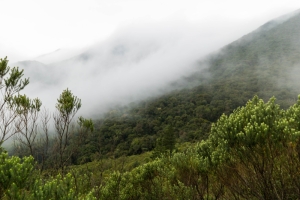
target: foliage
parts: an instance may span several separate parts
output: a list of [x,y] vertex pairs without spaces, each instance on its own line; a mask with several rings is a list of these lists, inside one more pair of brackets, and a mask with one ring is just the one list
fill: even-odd
[[8,65],[8,61],[6,56],[4,59],[0,59],[0,89],[1,93],[0,106],[0,143],[8,139],[13,136],[16,132],[13,127],[14,125],[14,121],[18,115],[21,106],[20,102],[23,96],[18,93],[25,88],[29,83],[29,78],[22,79],[23,74],[23,70],[19,70],[18,66],[11,69]]
[[156,147],[155,148],[152,156],[153,158],[158,157],[162,154],[169,155],[170,157],[175,149],[175,136],[174,131],[172,127],[173,126],[168,125],[164,130],[164,131],[161,136],[157,139],[156,143]]
[[38,98],[32,99],[19,93],[29,84],[29,79],[22,79],[23,71],[16,67],[11,69],[8,65],[8,61],[6,57],[0,60],[0,90],[1,94],[0,103],[0,144],[13,136],[15,140],[15,153],[21,157],[31,155],[39,162],[41,169],[45,167],[51,167],[55,166],[62,171],[69,164],[72,157],[78,149],[81,143],[85,143],[88,134],[94,130],[94,125],[92,120],[79,117],[77,129],[72,129],[75,127],[71,123],[75,115],[81,106],[81,100],[72,94],[69,89],[64,90],[57,100],[56,107],[57,111],[53,116],[56,133],[56,137],[51,138],[49,134],[49,128],[50,114],[45,108],[41,116],[39,114],[42,103]]
[[204,199],[208,198],[219,199],[295,199],[299,194],[298,181],[300,177],[298,171],[300,164],[298,147],[300,138],[299,114],[300,106],[300,95],[297,103],[285,111],[280,109],[279,105],[275,104],[275,97],[266,103],[256,96],[243,107],[236,110],[229,116],[224,115],[212,126],[211,133],[208,139],[201,142],[195,147],[182,152],[175,153],[172,157],[164,157],[151,162],[123,174],[118,172],[114,173],[108,178],[102,191],[103,198],[140,199]]
[[21,197],[25,195],[26,188],[30,182],[30,176],[32,176],[34,167],[34,162],[33,157],[26,157],[22,159],[18,157],[14,156],[12,157],[8,157],[7,153],[3,152],[1,152],[0,157],[0,198],[4,197],[2,196],[7,196],[11,199],[21,199]]
[[[298,43],[294,43],[299,36],[299,14],[283,23],[273,25],[267,24],[255,32],[223,48],[220,53],[211,56],[201,63],[210,67],[200,73],[208,74],[210,78],[206,78],[198,72],[186,79],[202,83],[202,85],[166,94],[158,98],[125,107],[116,108],[97,121],[79,118],[77,131],[69,131],[70,123],[81,105],[81,101],[67,89],[58,99],[56,121],[56,129],[61,138],[63,150],[59,152],[64,161],[59,163],[62,170],[53,176],[51,170],[41,173],[35,169],[32,157],[8,157],[6,153],[1,152],[0,175],[0,194],[3,199],[209,199],[299,199],[300,193],[300,95],[296,101],[294,97],[297,92],[297,87],[291,87],[293,79],[288,79],[296,64],[300,62]],[[9,98],[3,97],[2,107],[11,112],[12,120],[22,111],[19,96],[14,92],[22,89],[29,83],[21,81],[22,72],[15,67],[0,88],[12,88]],[[152,149],[163,155],[153,160],[134,159],[127,165],[124,155],[141,154]],[[188,141],[197,143],[174,153],[175,141],[179,143]],[[9,71],[6,58],[0,62],[0,75],[2,79]],[[65,168],[66,164],[79,164],[95,160],[87,164]],[[274,95],[278,96],[279,106],[273,97],[265,103],[265,100]],[[3,133],[2,141],[9,136]],[[257,94],[263,98],[258,98]],[[247,100],[253,96],[252,100]],[[95,121],[95,131],[93,126]],[[53,162],[50,157],[49,162]]]
[[[30,99],[25,95],[18,95],[18,98],[15,103],[19,105],[17,118],[14,120],[16,121],[15,125],[17,133],[16,135],[16,139],[18,142],[18,150],[23,151],[28,151],[29,149],[30,155],[34,155],[36,138],[38,133],[38,120],[40,108],[42,104],[40,100],[37,98],[32,100]],[[20,147],[20,146],[25,147],[25,149]],[[22,152],[19,153],[22,154]]]
[[[30,176],[33,172],[33,157],[20,159],[16,157],[9,158],[5,153],[1,153],[2,159],[1,167],[2,179],[1,187],[6,199],[108,199],[236,199],[295,199],[299,196],[300,184],[300,175],[299,171],[300,163],[300,141],[300,94],[297,103],[286,110],[281,109],[279,105],[275,103],[275,98],[271,98],[266,104],[256,96],[243,107],[237,108],[230,116],[222,115],[218,121],[213,124],[208,139],[201,141],[195,146],[176,153],[171,156],[167,155],[134,168],[130,171],[125,171],[123,167],[99,177],[93,175],[91,171],[72,170],[66,174],[47,178],[40,175]],[[99,170],[100,165],[93,170]],[[167,127],[166,132],[172,130]]]
[[65,153],[70,136],[72,134],[71,127],[71,123],[75,115],[80,108],[81,106],[81,100],[72,94],[70,90],[66,89],[62,93],[57,101],[56,107],[57,111],[55,115],[54,114],[54,119],[56,134],[57,134],[56,138],[58,145],[58,151],[60,158],[60,167],[62,167],[64,162],[63,159],[64,153]]

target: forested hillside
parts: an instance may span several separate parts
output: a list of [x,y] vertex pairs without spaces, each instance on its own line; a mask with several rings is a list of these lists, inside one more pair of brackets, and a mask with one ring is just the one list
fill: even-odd
[[[198,83],[200,85],[189,89],[177,90],[158,98],[131,104],[129,106],[117,108],[106,114],[104,118],[95,121],[95,132],[89,141],[98,141],[93,143],[89,142],[83,147],[81,152],[88,152],[92,155],[97,152],[103,155],[112,155],[116,156],[137,154],[154,149],[157,138],[162,137],[164,128],[168,125],[172,125],[178,143],[187,141],[192,142],[207,138],[211,123],[216,121],[223,113],[228,114],[238,107],[243,105],[256,94],[266,100],[275,95],[278,102],[284,109],[295,103],[300,84],[298,77],[300,59],[299,55],[300,51],[299,42],[300,29],[298,25],[300,21],[300,15],[296,11],[289,19],[285,16],[267,23],[255,31],[228,45],[199,63],[199,68],[205,65],[206,69],[185,78],[192,84]],[[88,153],[84,153],[85,159],[92,160],[86,157]]]
[[[37,125],[28,123],[39,121],[26,118],[40,112],[41,103],[38,99],[32,100],[18,93],[29,84],[28,79],[22,79],[23,71],[16,68],[8,68],[6,58],[0,62],[0,74],[5,81],[0,83],[3,96],[1,111],[4,121],[0,122],[3,137],[0,142],[5,141],[7,137],[16,134],[17,138],[13,156],[8,156],[4,149],[0,149],[0,198],[7,199],[271,199],[298,199],[300,195],[299,169],[300,165],[300,94],[298,76],[300,60],[299,54],[300,16],[298,11],[265,24],[255,31],[228,45],[199,62],[199,71],[188,77],[183,77],[188,84],[186,89],[178,89],[159,97],[145,100],[114,108],[103,116],[92,120],[81,117],[75,119],[75,115],[81,107],[81,100],[66,88],[57,99],[53,136],[46,125],[52,116],[44,114],[41,120],[44,134],[37,137],[37,132],[27,133],[31,130],[38,130]],[[18,125],[17,133],[9,132],[8,128]],[[9,111],[11,118],[6,118],[2,108]]]

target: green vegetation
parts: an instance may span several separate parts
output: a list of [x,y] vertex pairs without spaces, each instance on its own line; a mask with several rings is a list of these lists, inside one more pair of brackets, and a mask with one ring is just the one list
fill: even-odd
[[169,125],[170,126],[167,126],[161,136],[161,137],[158,138],[156,142],[156,146],[154,150],[154,152],[152,156],[153,158],[158,157],[161,155],[172,156],[172,154],[175,149],[175,137],[173,127]]
[[224,113],[228,115],[236,108],[244,105],[248,100],[257,95],[266,101],[273,96],[277,97],[277,102],[285,109],[296,102],[300,86],[297,75],[299,74],[298,63],[300,63],[298,39],[300,32],[299,26],[295,25],[300,23],[300,16],[299,14],[282,23],[278,22],[271,22],[261,27],[257,30],[226,46],[217,53],[211,55],[199,64],[199,70],[207,66],[204,70],[200,70],[189,77],[184,78],[187,83],[192,86],[187,89],[176,90],[157,98],[134,103],[123,107],[115,108],[99,119],[94,121],[96,131],[87,138],[88,142],[81,147],[81,152],[90,152],[83,155],[79,155],[74,164],[81,164],[83,160],[90,161],[96,158],[116,157],[124,155],[128,156],[153,150],[157,145],[167,126],[173,126],[176,143],[189,142],[193,143],[208,137],[211,125]]
[[30,199],[123,199],[249,199],[295,199],[299,196],[300,176],[299,172],[300,162],[300,153],[299,148],[300,142],[300,94],[297,103],[286,110],[282,110],[279,105],[275,103],[275,98],[271,98],[266,104],[256,96],[243,107],[236,109],[230,116],[222,115],[217,122],[213,124],[208,138],[183,151],[163,156],[126,172],[124,168],[107,173],[103,176],[93,176],[93,173],[86,171],[83,175],[81,168],[73,169],[69,173],[50,177],[45,177],[34,169],[33,157],[25,157],[23,161],[16,157],[9,158],[5,153],[1,153],[1,169],[4,182],[0,184],[4,199],[19,199],[23,198]]
[[81,101],[67,89],[63,91],[58,99],[54,119],[55,130],[53,134],[49,133],[49,123],[51,116],[47,110],[40,111],[41,103],[38,99],[32,100],[18,93],[29,83],[28,79],[22,79],[23,73],[16,68],[10,69],[7,65],[7,58],[0,60],[0,88],[2,96],[0,103],[0,113],[2,117],[0,121],[0,142],[16,135],[15,156],[10,156],[2,149],[0,153],[0,199],[298,199],[300,195],[300,95],[295,98],[300,92],[294,75],[300,62],[298,43],[300,15],[297,15],[282,23],[273,22],[265,25],[256,31],[225,47],[218,53],[210,56],[198,65],[209,66],[204,70],[186,78],[190,85],[198,85],[189,89],[177,90],[155,99],[134,103],[127,106],[116,108],[97,120],[78,118],[77,124],[73,123],[75,115],[81,106]]

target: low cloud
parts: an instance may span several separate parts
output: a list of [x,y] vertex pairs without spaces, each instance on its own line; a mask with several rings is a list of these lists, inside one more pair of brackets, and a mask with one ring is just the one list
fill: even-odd
[[155,23],[146,22],[134,24],[119,29],[108,39],[91,47],[83,53],[65,61],[47,65],[34,61],[29,61],[17,64],[25,69],[25,75],[30,77],[31,83],[25,91],[32,97],[39,97],[47,107],[54,108],[55,102],[62,90],[68,88],[77,96],[82,99],[83,106],[80,112],[88,116],[93,116],[104,112],[116,105],[123,105],[135,101],[159,95],[173,89],[170,84],[205,67],[198,64],[198,61],[210,53],[218,49],[229,42],[228,37],[223,38],[218,34],[211,34],[218,32],[217,27],[209,29],[198,24],[188,23],[184,20]]

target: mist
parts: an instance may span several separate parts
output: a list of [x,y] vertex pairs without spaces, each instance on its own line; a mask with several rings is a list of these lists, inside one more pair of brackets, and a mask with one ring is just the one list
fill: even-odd
[[[223,47],[247,34],[262,25],[253,26],[257,23],[248,23],[241,26],[236,24],[215,22],[211,20],[206,23],[192,22],[180,17],[157,21],[149,21],[141,20],[137,22],[121,26],[109,37],[90,46],[68,50],[64,49],[59,49],[53,52],[39,56],[33,59],[12,64],[19,66],[24,69],[25,77],[30,77],[30,84],[23,92],[32,98],[39,97],[42,101],[44,106],[53,111],[58,97],[64,89],[69,88],[76,96],[82,100],[82,107],[79,114],[88,117],[97,117],[116,106],[124,105],[149,98],[153,98],[175,89],[174,83],[182,83],[182,78],[187,77],[208,67],[200,62],[208,55],[218,51]],[[276,24],[281,24],[294,14],[290,14],[276,19]],[[250,33],[246,38],[252,38]],[[178,84],[180,89],[184,85]]]
[[[208,55],[214,53],[222,54],[222,47],[236,40],[237,45],[246,39],[250,41],[255,34],[247,34],[260,26],[256,27],[249,31],[231,24],[203,23],[190,22],[183,19],[158,21],[143,21],[120,27],[109,37],[91,46],[68,50],[64,49],[58,49],[54,52],[41,55],[30,60],[8,64],[12,66],[20,66],[24,71],[25,77],[30,77],[30,83],[23,92],[32,98],[40,98],[46,108],[53,112],[57,99],[64,89],[69,88],[76,96],[82,100],[82,107],[78,114],[95,119],[116,106],[128,105],[129,103],[156,97],[176,89],[181,89],[184,77],[200,72],[208,66],[199,61],[203,60]],[[261,30],[268,29],[286,21],[292,15],[263,26]]]
[[[197,24],[189,23],[183,20],[179,21],[152,22],[136,23],[118,29],[111,37],[88,48],[82,53],[67,60],[50,64],[46,64],[36,61],[28,61],[16,63],[19,66],[24,69],[25,77],[30,77],[30,83],[24,91],[27,94],[32,98],[39,97],[42,101],[44,106],[52,110],[54,109],[56,100],[64,89],[68,88],[78,97],[82,100],[82,107],[79,113],[85,116],[96,116],[111,109],[117,105],[125,105],[129,103],[160,95],[176,88],[170,84],[178,81],[182,78],[205,68],[206,66],[199,65],[199,61],[208,54],[216,50],[232,41],[227,37],[222,37],[218,34],[212,34],[212,30]],[[218,33],[217,27],[213,32]]]

